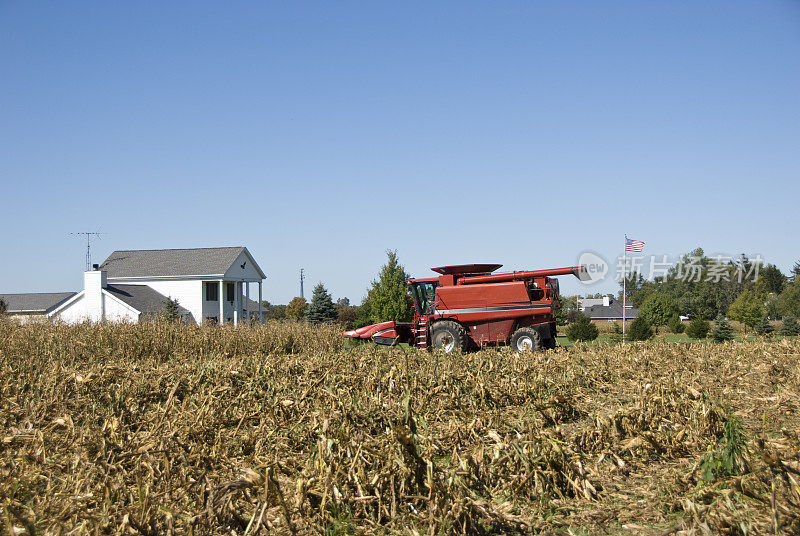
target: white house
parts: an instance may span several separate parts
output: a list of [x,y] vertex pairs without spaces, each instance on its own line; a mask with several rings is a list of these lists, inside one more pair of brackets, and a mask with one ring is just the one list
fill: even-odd
[[[263,312],[261,308],[263,272],[245,247],[114,251],[97,269],[84,273],[84,289],[52,310],[48,316],[69,322],[90,321],[137,321],[143,315],[156,314],[162,311],[166,297],[177,300],[182,318],[199,322],[237,322],[255,317],[263,321]],[[250,283],[258,283],[258,301],[254,302],[250,297]]]

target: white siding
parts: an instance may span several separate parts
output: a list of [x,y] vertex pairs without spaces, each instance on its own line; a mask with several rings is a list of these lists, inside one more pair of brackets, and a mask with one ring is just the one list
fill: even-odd
[[103,296],[105,312],[105,316],[104,320],[110,322],[130,322],[134,323],[138,322],[140,313],[130,306],[119,300],[111,295],[106,291],[104,291]]
[[203,322],[203,309],[204,295],[202,282],[198,280],[161,280],[159,281],[137,281],[137,284],[147,285],[154,290],[165,296],[178,301],[179,305],[190,311],[196,322]]
[[[240,254],[225,274],[224,279],[228,280],[249,281],[258,281],[262,280],[261,276],[255,267],[251,258],[243,251]],[[244,268],[240,267],[244,263]]]
[[[71,324],[89,321],[100,321],[98,306],[92,307],[90,311],[88,305],[91,305],[82,292],[78,297],[59,310],[53,317],[54,318]],[[103,320],[113,322],[137,322],[139,318],[139,312],[110,295],[104,290],[102,296],[103,306],[105,310],[105,316]]]

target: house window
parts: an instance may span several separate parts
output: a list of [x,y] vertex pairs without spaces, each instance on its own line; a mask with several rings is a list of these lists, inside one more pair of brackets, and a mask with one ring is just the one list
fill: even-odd
[[205,287],[206,292],[206,301],[218,301],[219,299],[218,286],[218,282],[205,282],[206,288]]
[[234,283],[227,283],[226,286],[226,300],[230,302],[234,302],[235,298],[235,287]]

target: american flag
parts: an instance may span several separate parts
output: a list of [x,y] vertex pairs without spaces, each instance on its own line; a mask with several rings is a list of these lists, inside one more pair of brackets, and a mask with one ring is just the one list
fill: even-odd
[[625,251],[634,252],[642,252],[645,242],[641,241],[634,240],[626,238]]

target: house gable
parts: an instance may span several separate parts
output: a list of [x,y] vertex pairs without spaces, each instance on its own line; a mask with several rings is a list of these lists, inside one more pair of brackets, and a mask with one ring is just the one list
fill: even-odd
[[60,305],[48,314],[49,317],[59,319],[69,323],[75,323],[89,320],[94,321],[104,320],[115,321],[126,320],[136,322],[141,312],[113,293],[103,288],[102,294],[104,314],[102,319],[98,311],[87,310],[86,290],[82,291]]
[[226,271],[224,277],[227,280],[234,280],[254,282],[263,280],[265,276],[247,249],[244,247],[234,261]]

